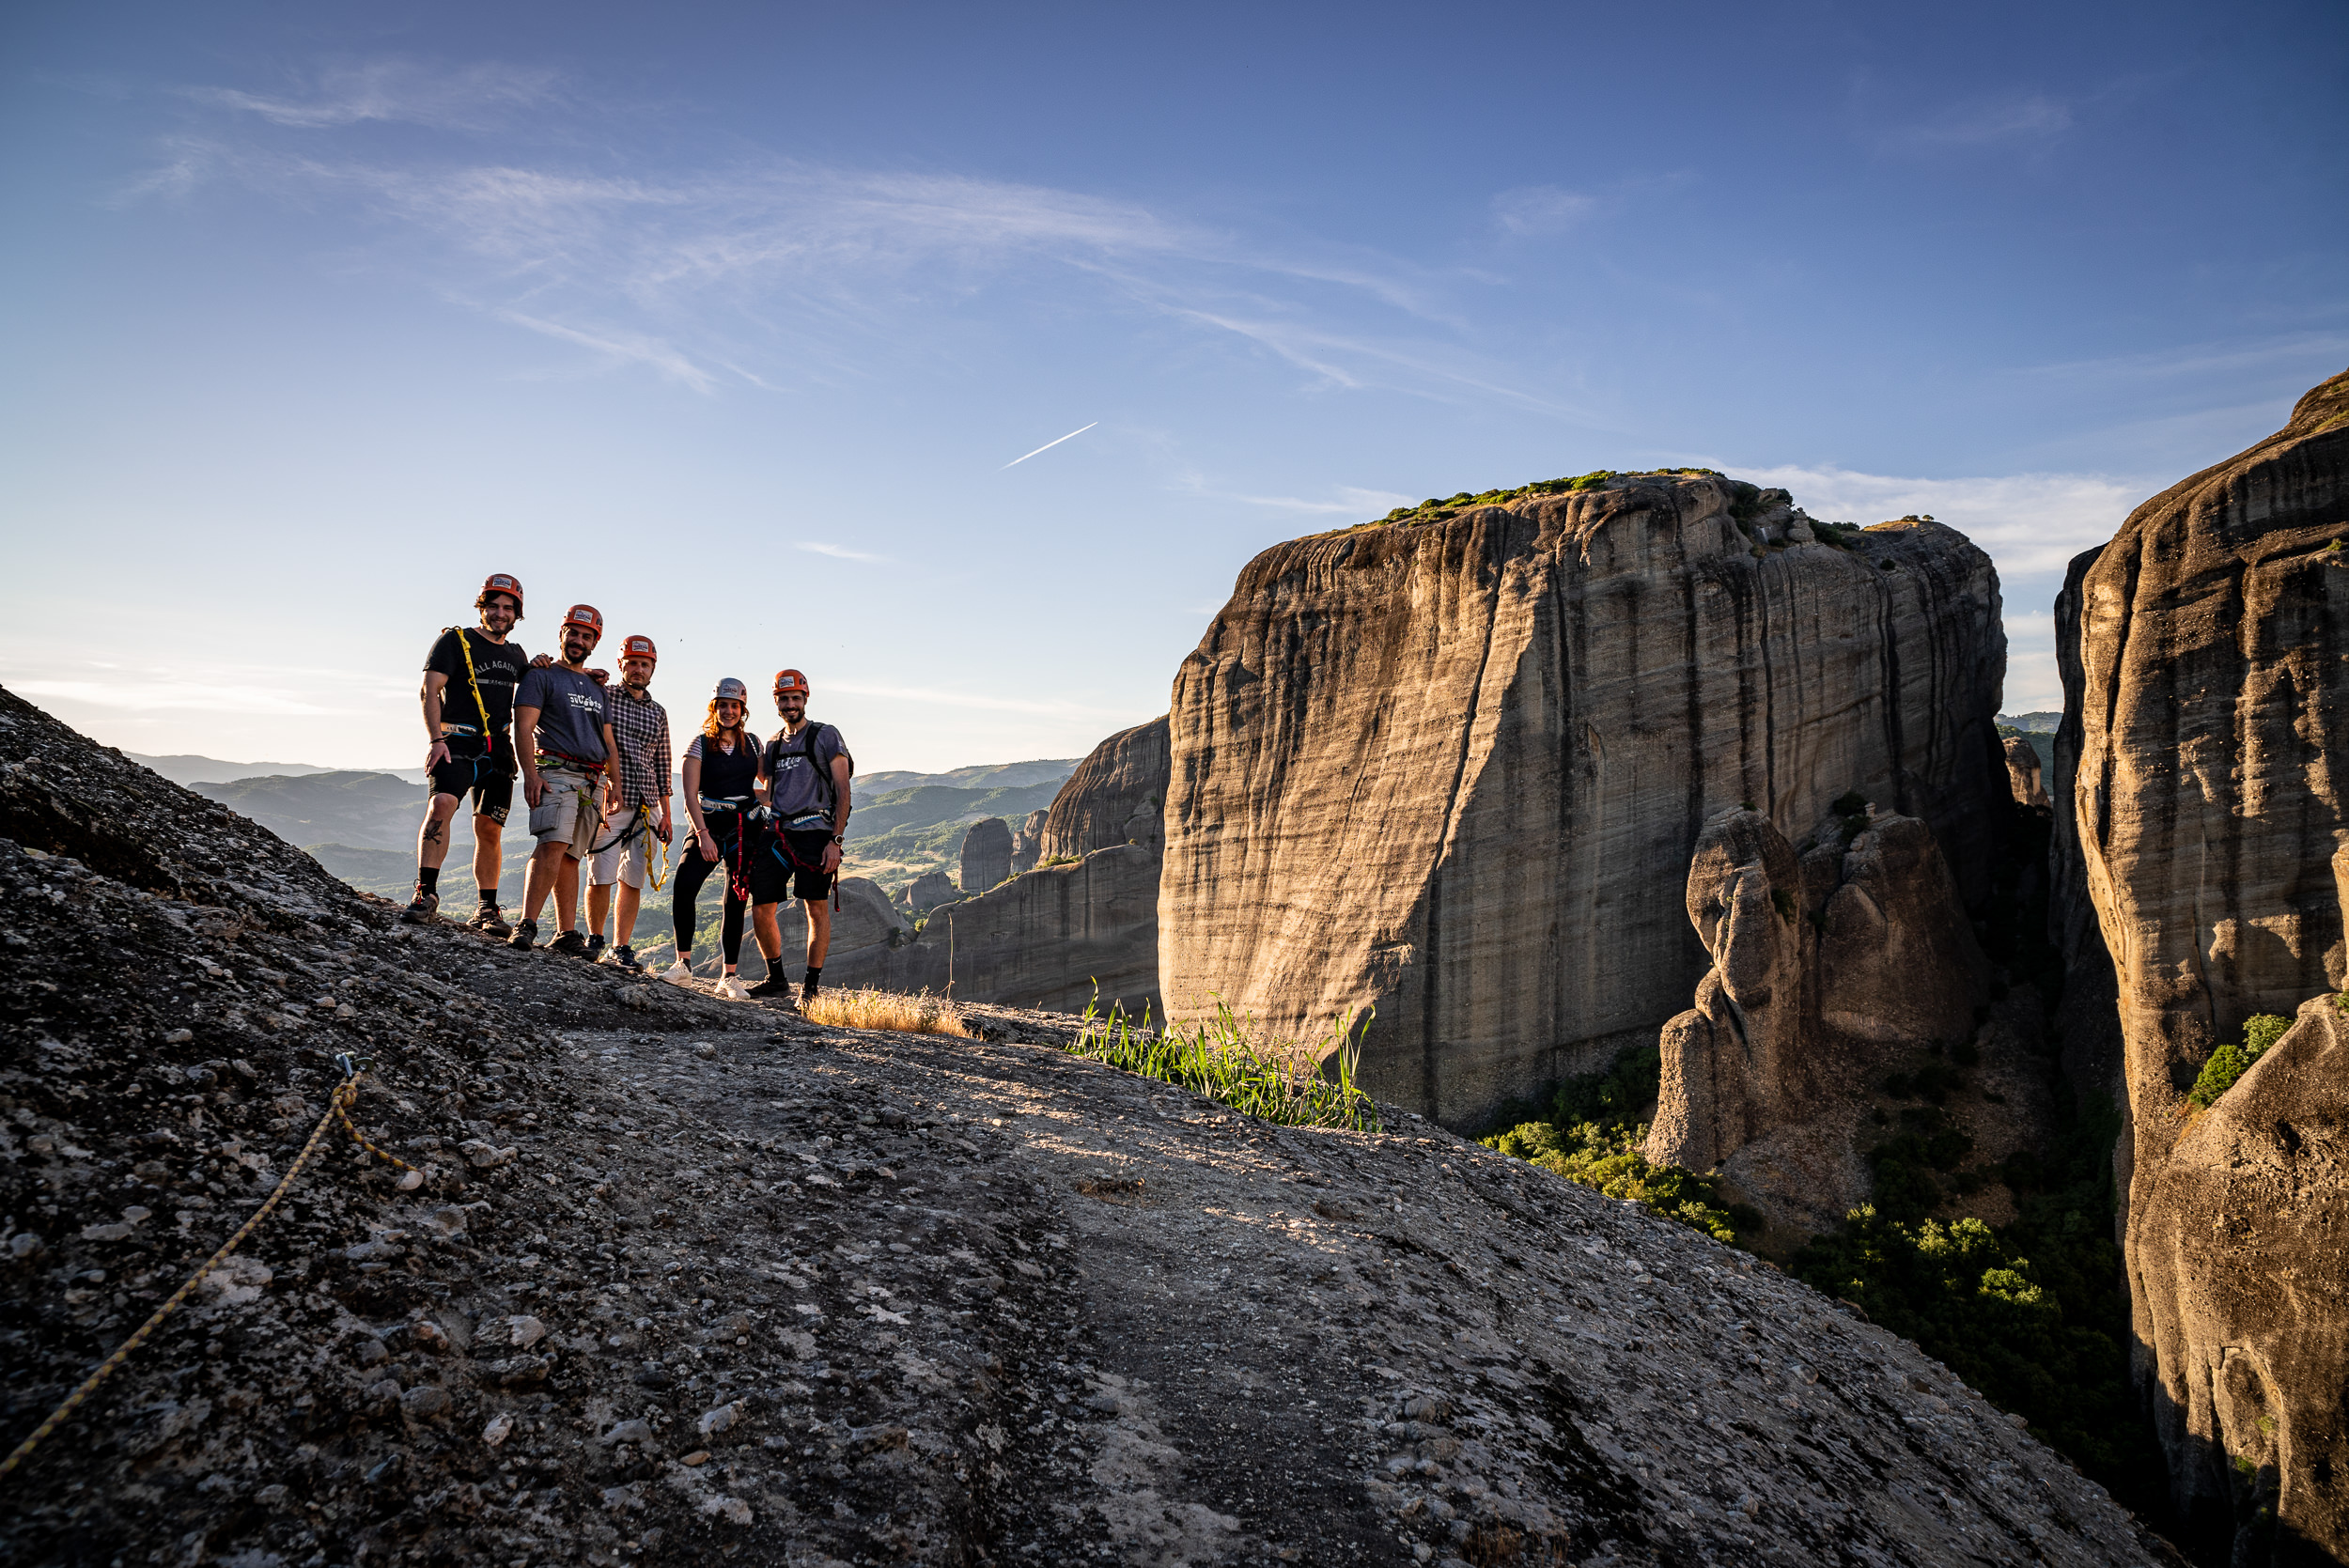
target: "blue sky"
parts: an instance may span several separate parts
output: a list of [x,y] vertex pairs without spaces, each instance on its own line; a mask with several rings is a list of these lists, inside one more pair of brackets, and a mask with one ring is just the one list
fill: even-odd
[[660,640],[671,708],[696,709],[715,677],[801,666],[868,770],[1067,754],[1162,709],[1174,668],[1258,549],[1424,497],[1607,467],[1702,463],[1790,488],[1815,516],[1866,521],[1923,510],[1966,529],[1999,560],[2014,645],[2009,708],[2055,704],[2046,611],[2066,556],[2104,538],[2141,498],[2276,427],[2301,390],[2349,364],[2349,13],[2333,5],[1863,7],[416,6],[18,4],[0,22],[1,460],[10,551],[0,679],[106,741],[138,751],[412,768],[415,666],[492,568],[523,577],[534,648],[574,598]]

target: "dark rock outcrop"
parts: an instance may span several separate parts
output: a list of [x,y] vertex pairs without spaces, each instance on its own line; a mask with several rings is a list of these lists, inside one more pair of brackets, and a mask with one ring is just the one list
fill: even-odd
[[2004,741],[2004,752],[2011,792],[2017,802],[2028,807],[2046,807],[2051,803],[2043,783],[2039,754],[2030,742],[2022,738],[2011,737]]
[[[2349,741],[2349,373],[2310,391],[2279,433],[2145,502],[2101,551],[2076,563],[2061,623],[2068,708],[2058,749],[2071,819],[2061,838],[2078,861],[2061,874],[2075,901],[2084,891],[2114,966],[2131,1140],[2126,1247],[2137,1327],[2177,1500],[2195,1529],[2224,1532],[2244,1522],[2238,1550],[2254,1551],[2262,1498],[2276,1498],[2278,1539],[2349,1556],[2341,1366],[2306,1347],[2349,1340],[2342,1295],[2301,1281],[2343,1277],[2341,1200],[2349,1165],[2312,1155],[2341,1124],[2340,1054],[2304,1011],[2295,1051],[2277,1051],[2232,1092],[2261,1115],[2226,1104],[2197,1125],[2182,1103],[2204,1061],[2255,1013],[2287,1013],[2343,985],[2349,806],[2338,768]],[[2199,1265],[2268,1268],[2275,1283],[2257,1305],[2196,1272]],[[2238,1255],[2208,1230],[2221,1214],[2244,1249]],[[2250,1337],[2223,1351],[2219,1341],[2240,1329]]]
[[1663,1084],[1645,1150],[1650,1161],[1720,1172],[1775,1224],[1812,1234],[1831,1228],[1869,1193],[1861,1130],[1870,1097],[1888,1069],[1927,1048],[1970,1039],[1991,976],[1941,855],[1922,821],[1892,814],[1824,819],[1800,855],[1761,813],[1735,808],[1706,823],[1687,875],[1687,914],[1714,960],[1696,991],[1696,1005],[1662,1027]]
[[942,872],[933,871],[925,873],[915,878],[907,888],[907,904],[915,914],[924,914],[937,907],[953,901],[960,895],[953,880]]
[[2009,794],[1992,719],[2005,662],[1996,575],[1987,557],[1951,528],[1910,520],[1825,537],[1788,508],[1766,544],[1745,532],[1753,490],[1715,475],[1618,477],[1596,489],[1472,507],[1439,520],[1369,527],[1280,545],[1254,560],[1174,682],[1159,971],[1179,1016],[1219,995],[1280,1032],[1315,1038],[1338,1013],[1377,1004],[1361,1070],[1379,1096],[1463,1123],[1646,1041],[1686,1002],[1707,963],[1680,898],[1691,846],[1708,817],[1748,800],[1787,834],[1805,831],[1850,789],[1930,825],[1968,897],[1986,894],[1991,809]]
[[1156,980],[1158,859],[1138,846],[1121,846],[1073,862],[1041,866],[978,894],[932,910],[917,936],[895,946],[885,942],[833,953],[825,965],[827,985],[950,994],[956,999],[1068,1012],[1081,1011],[1097,995],[1104,1008],[1118,1001],[1136,1014],[1146,1004],[1159,1013]]
[[1042,808],[1029,814],[1014,831],[1011,859],[1011,875],[1017,876],[1034,867],[1041,858],[1042,830],[1049,814],[1049,808]]
[[1001,817],[988,817],[971,825],[962,841],[959,852],[959,890],[967,895],[987,892],[1011,876],[1012,834],[1008,825]]
[[1149,831],[1151,822],[1161,814],[1167,793],[1169,771],[1169,719],[1164,716],[1112,736],[1096,747],[1064,786],[1048,812],[1041,831],[1040,850],[1042,859],[1081,857],[1098,849],[1160,839],[1163,833]]

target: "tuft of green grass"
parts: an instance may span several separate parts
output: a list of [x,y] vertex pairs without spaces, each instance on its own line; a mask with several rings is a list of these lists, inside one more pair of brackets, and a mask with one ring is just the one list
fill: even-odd
[[2220,1045],[2206,1061],[2187,1096],[2190,1102],[2205,1109],[2213,1104],[2291,1028],[2292,1019],[2277,1015],[2256,1015],[2246,1021],[2242,1044],[2227,1043]]
[[1377,1108],[1357,1082],[1361,1043],[1376,1011],[1340,1013],[1320,1041],[1308,1043],[1272,1037],[1251,1017],[1237,1015],[1219,998],[1213,1017],[1187,1027],[1172,1024],[1154,1030],[1147,1008],[1138,1020],[1116,1009],[1102,1015],[1097,998],[1085,1010],[1079,1036],[1065,1050],[1149,1078],[1191,1089],[1246,1114],[1281,1125],[1333,1127],[1370,1132],[1382,1128]]
[[[1583,474],[1533,482],[1509,489],[1496,489],[1475,493],[1463,491],[1445,498],[1430,497],[1413,505],[1397,507],[1382,518],[1356,527],[1375,527],[1406,521],[1439,521],[1470,506],[1504,504],[1526,496],[1564,493],[1598,489],[1613,478],[1644,474],[1670,475],[1685,474],[1719,476],[1717,470],[1686,467],[1645,471],[1597,470]],[[1740,489],[1760,492],[1750,485],[1739,485]]]
[[1523,1121],[1482,1141],[1484,1144],[1613,1197],[1638,1202],[1658,1214],[1732,1244],[1740,1229],[1759,1229],[1761,1217],[1749,1208],[1724,1205],[1713,1178],[1679,1167],[1652,1165],[1641,1151],[1648,1129],[1645,1115],[1655,1103],[1660,1085],[1661,1059],[1657,1047],[1624,1050],[1607,1071],[1570,1078],[1558,1091],[1545,1115]]

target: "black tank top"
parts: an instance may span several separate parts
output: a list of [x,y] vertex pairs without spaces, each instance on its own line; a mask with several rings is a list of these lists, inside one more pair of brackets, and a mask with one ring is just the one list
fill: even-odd
[[700,758],[699,795],[713,800],[748,800],[754,796],[759,763],[759,753],[747,735],[728,753],[715,740],[705,735],[695,737],[687,754]]

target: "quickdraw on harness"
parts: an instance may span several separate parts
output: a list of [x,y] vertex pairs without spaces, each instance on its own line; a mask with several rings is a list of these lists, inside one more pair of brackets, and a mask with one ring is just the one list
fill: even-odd
[[720,862],[727,869],[729,895],[744,906],[754,903],[747,867],[748,819],[745,808],[749,803],[746,800],[716,800],[702,796],[699,800],[705,823],[715,839],[718,828],[708,819],[715,815],[730,815],[733,819],[734,859],[727,862],[722,844]]
[[[642,832],[650,834],[653,817],[649,803],[640,803],[631,814],[627,824],[612,838],[591,846],[590,855],[600,854],[615,846],[624,846]],[[657,870],[647,867],[650,885],[656,893],[663,887],[669,869],[670,846],[668,840],[660,840],[660,864]]]
[[[838,788],[828,767],[818,767],[816,747],[827,726],[811,719],[801,726],[795,752],[785,752],[779,748],[790,742],[780,742],[774,756],[793,754],[802,757],[813,774],[821,781],[827,799],[821,814],[829,830],[831,814],[838,804]],[[790,847],[785,823],[777,819],[770,849],[785,865],[817,877],[826,876],[821,856],[812,863],[802,860]],[[840,880],[835,875],[830,895],[832,909],[837,912],[841,907]],[[776,771],[770,767],[770,776]]]

